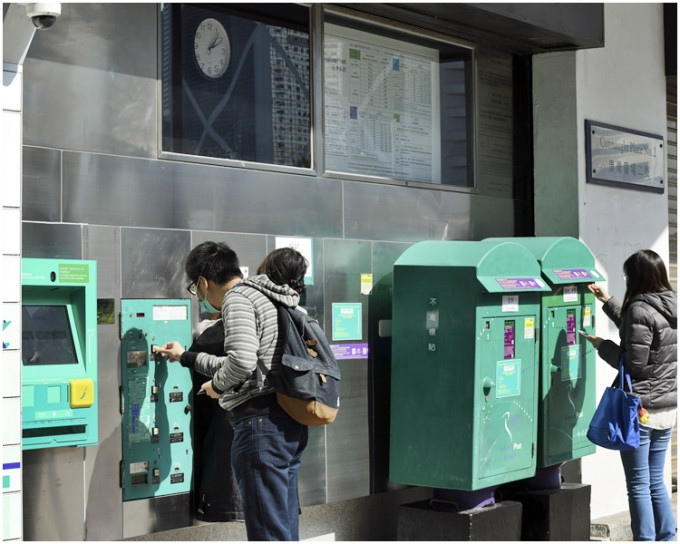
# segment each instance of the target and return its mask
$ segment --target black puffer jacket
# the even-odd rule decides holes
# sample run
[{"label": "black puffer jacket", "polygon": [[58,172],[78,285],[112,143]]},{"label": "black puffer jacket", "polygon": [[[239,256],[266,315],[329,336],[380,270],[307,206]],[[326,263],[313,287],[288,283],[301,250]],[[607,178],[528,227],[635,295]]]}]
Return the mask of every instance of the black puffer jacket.
[{"label": "black puffer jacket", "polygon": [[632,298],[627,310],[623,316],[621,303],[612,297],[603,305],[603,310],[619,329],[621,346],[609,340],[603,341],[598,351],[599,355],[611,366],[618,369],[621,352],[625,350],[625,368],[631,375],[634,393],[640,394],[643,406],[653,409],[673,407],[677,406],[677,296],[674,290],[660,293],[639,295]]}]

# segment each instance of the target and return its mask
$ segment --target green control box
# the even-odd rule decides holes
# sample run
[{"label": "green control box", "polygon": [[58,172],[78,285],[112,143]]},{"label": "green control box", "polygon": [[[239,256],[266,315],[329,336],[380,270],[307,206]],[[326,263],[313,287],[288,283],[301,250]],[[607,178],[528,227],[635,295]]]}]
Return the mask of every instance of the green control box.
[{"label": "green control box", "polygon": [[496,244],[481,242],[433,241],[417,243],[402,254],[394,265],[392,326],[390,476],[391,482],[445,489],[474,491],[533,476],[536,468],[538,369],[538,346],[537,331],[541,292],[547,290],[537,262],[529,251],[515,243]]},{"label": "green control box", "polygon": [[569,237],[537,237],[533,238],[492,239],[487,240],[503,244],[510,239],[528,249],[535,257],[541,268],[542,276],[550,288],[550,292],[543,294],[541,302],[541,361],[538,454],[537,467],[544,468],[595,453],[596,446],[586,438],[586,433],[596,405],[596,385],[595,374],[596,352],[579,331],[583,331],[590,335],[595,335],[595,298],[586,285],[605,280],[595,266],[595,259],[587,246],[577,239]]},{"label": "green control box", "polygon": [[122,446],[121,479],[124,501],[189,492],[192,488],[193,458],[192,435],[192,405],[193,397],[191,371],[176,362],[171,362],[153,352],[153,346],[176,340],[188,349],[192,341],[191,331],[190,301],[186,299],[122,299],[121,304],[121,384]]},{"label": "green control box", "polygon": [[22,262],[22,448],[26,450],[64,446],[85,446],[98,444],[97,345],[97,268],[95,261],[39,259],[25,258]]}]

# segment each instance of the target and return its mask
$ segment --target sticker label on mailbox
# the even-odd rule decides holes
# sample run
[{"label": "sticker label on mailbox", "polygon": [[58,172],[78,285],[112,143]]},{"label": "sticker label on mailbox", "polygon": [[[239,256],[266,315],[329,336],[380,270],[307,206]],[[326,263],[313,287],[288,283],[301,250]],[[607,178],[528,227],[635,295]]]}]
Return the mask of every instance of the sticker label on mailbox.
[{"label": "sticker label on mailbox", "polygon": [[575,380],[580,378],[580,344],[564,346],[561,349],[561,367],[562,381],[566,381]]},{"label": "sticker label on mailbox", "polygon": [[496,371],[496,398],[501,398],[517,396],[521,395],[521,360],[517,359],[498,361]]}]

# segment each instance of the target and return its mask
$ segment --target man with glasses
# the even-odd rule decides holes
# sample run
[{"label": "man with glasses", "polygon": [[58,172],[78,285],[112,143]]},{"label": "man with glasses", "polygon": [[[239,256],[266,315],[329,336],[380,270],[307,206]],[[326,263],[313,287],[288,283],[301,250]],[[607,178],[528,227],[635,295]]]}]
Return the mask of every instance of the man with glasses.
[{"label": "man with glasses", "polygon": [[171,359],[213,378],[200,386],[209,397],[219,399],[220,406],[227,411],[234,430],[231,460],[242,500],[248,540],[299,540],[299,519],[298,476],[302,453],[308,442],[308,428],[289,417],[277,403],[275,391],[268,378],[270,371],[277,371],[284,348],[284,336],[279,331],[277,304],[296,308],[304,289],[304,277],[308,263],[300,253],[291,248],[282,248],[272,251],[259,267],[257,275],[242,282],[235,254],[224,245],[207,242],[193,249],[187,260],[186,271],[191,282],[187,288],[198,297],[203,309],[211,313],[221,310],[224,332],[224,355],[187,352],[177,341],[153,349]]}]

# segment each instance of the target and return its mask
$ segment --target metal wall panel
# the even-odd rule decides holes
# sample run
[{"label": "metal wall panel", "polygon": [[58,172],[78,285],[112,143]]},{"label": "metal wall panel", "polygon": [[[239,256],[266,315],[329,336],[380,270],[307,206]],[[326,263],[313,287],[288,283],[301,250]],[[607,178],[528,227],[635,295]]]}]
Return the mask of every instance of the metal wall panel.
[{"label": "metal wall panel", "polygon": [[57,150],[24,146],[23,151],[22,194],[22,216],[24,220],[57,222],[61,221],[61,152]]},{"label": "metal wall panel", "polygon": [[125,228],[121,230],[122,298],[190,298],[186,289],[187,282],[185,277],[183,263],[190,250],[190,233],[185,231],[133,229]]},{"label": "metal wall panel", "polygon": [[255,233],[277,233],[304,236],[340,237],[342,233],[342,187],[340,182],[298,175],[243,170],[166,161],[156,161],[113,156],[64,152],[64,221],[112,225]]},{"label": "metal wall panel", "polygon": [[84,527],[83,523],[84,511],[84,480],[83,465],[86,448],[76,448],[63,447],[23,451],[23,496],[24,528],[23,539],[27,541],[47,541],[51,540],[70,541],[84,541]]},{"label": "metal wall panel", "polygon": [[121,282],[121,245],[119,228],[87,226],[83,229],[84,241],[83,258],[97,260],[97,298],[113,298],[115,308],[115,324],[98,324],[98,401],[101,408],[98,415],[99,445],[88,448],[85,458],[86,510],[85,525],[86,540],[120,540],[123,536],[122,515],[123,511],[119,467],[121,459],[121,416],[119,410],[120,361],[119,318]]},{"label": "metal wall panel", "polygon": [[[342,376],[341,395],[341,408],[335,423],[327,429],[327,446],[328,502],[363,496],[369,494],[368,434],[367,401],[368,397],[367,382],[367,359],[339,361]],[[362,339],[355,342],[367,342],[368,297],[361,294],[361,273],[372,273],[372,243],[365,241],[337,240],[324,240],[324,289],[326,321],[328,325],[325,330],[328,338],[332,340],[332,303],[353,302],[362,302]]]},{"label": "metal wall panel", "polygon": [[23,221],[22,226],[22,257],[45,258],[82,259],[82,227],[78,225],[71,225],[52,223],[34,223]]},{"label": "metal wall panel", "polygon": [[250,276],[255,275],[257,268],[267,254],[267,237],[263,235],[256,235],[220,232],[198,231],[200,232],[192,232],[191,243],[191,249],[202,243],[207,241],[224,242],[237,253],[241,267],[248,267]]},{"label": "metal wall panel", "polygon": [[424,188],[420,189],[355,182],[344,182],[345,187],[344,196],[345,237],[351,239],[364,239],[414,242],[424,240],[467,240],[469,235],[471,200],[476,196],[465,193],[458,193]]},{"label": "metal wall panel", "polygon": [[156,93],[157,5],[152,3],[118,5],[114,3],[63,3],[61,16],[50,32],[36,32],[24,65],[24,144],[134,156],[155,157],[157,150],[157,97]]}]

